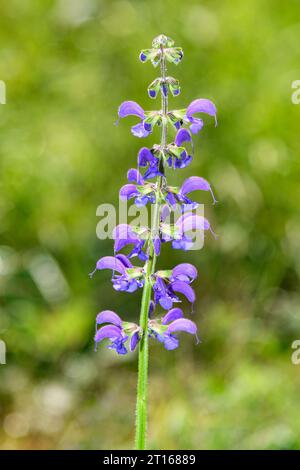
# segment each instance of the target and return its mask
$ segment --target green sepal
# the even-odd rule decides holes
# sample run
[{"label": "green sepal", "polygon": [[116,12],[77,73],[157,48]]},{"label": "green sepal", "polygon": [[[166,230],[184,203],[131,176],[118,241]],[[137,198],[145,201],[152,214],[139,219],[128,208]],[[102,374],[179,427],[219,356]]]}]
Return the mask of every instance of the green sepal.
[{"label": "green sepal", "polygon": [[173,225],[163,224],[162,222],[161,226],[161,230],[165,235],[170,236],[170,237],[175,239],[178,237],[179,233],[178,233],[179,231],[177,227]]},{"label": "green sepal", "polygon": [[147,117],[145,118],[143,122],[151,125],[152,129],[156,124],[159,124],[159,122],[161,119],[161,114],[157,111],[153,111],[155,112],[147,112],[145,113]]},{"label": "green sepal", "polygon": [[149,329],[153,331],[157,334],[161,336],[167,331],[168,327],[168,325],[162,325],[161,320],[162,319],[156,319],[154,320],[149,320],[148,325]]},{"label": "green sepal", "polygon": [[163,156],[163,151],[159,148],[155,148],[154,146],[153,151],[154,152],[152,152],[155,157],[160,158]]},{"label": "green sepal", "polygon": [[171,154],[177,156],[175,157],[181,158],[181,154],[186,151],[184,147],[178,147],[175,145],[168,145],[168,150]]},{"label": "green sepal", "polygon": [[170,112],[169,112],[167,116],[167,119],[170,124],[176,128],[176,123],[178,122],[178,118],[177,120],[174,115]]},{"label": "green sepal", "polygon": [[149,237],[149,232],[148,228],[145,227],[133,226],[131,227],[134,233],[135,233],[141,238],[145,240],[147,240]]},{"label": "green sepal", "polygon": [[172,275],[172,270],[160,270],[162,271],[158,271],[155,273],[158,277],[165,278],[170,278]]},{"label": "green sepal", "polygon": [[186,108],[182,109],[176,110],[173,110],[169,113],[171,114],[176,118],[178,119],[176,120],[183,120],[186,114]]},{"label": "green sepal", "polygon": [[134,267],[136,268],[127,268],[126,270],[126,274],[130,277],[128,278],[134,279],[139,278],[143,276],[143,273],[142,268],[138,268]]},{"label": "green sepal", "polygon": [[142,329],[135,324],[135,323],[123,321],[122,324],[122,328],[126,335],[128,335],[131,337],[133,333],[138,332],[140,339],[142,334]]},{"label": "green sepal", "polygon": [[150,183],[143,185],[136,185],[136,187],[141,194],[144,195],[150,194],[150,193],[154,191],[153,185]]},{"label": "green sepal", "polygon": [[170,192],[174,194],[178,194],[180,190],[179,189],[178,187],[170,186],[169,186],[166,188],[168,193],[169,192]]}]

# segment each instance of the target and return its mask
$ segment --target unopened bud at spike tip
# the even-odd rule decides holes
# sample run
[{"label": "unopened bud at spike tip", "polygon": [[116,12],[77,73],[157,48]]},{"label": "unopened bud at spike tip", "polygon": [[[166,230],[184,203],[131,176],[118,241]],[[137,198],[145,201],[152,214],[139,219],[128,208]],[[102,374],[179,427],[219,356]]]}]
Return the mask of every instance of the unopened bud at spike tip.
[{"label": "unopened bud at spike tip", "polygon": [[157,48],[164,47],[169,48],[167,47],[171,47],[174,45],[174,41],[169,37],[163,34],[162,34],[153,39],[152,46],[152,47]]}]

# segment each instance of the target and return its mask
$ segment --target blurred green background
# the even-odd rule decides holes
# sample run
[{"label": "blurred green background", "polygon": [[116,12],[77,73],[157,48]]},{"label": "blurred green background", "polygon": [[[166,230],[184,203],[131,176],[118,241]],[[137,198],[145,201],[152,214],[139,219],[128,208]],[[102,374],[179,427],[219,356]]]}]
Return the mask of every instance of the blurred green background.
[{"label": "blurred green background", "polygon": [[220,203],[212,208],[210,196],[198,200],[207,203],[206,213],[219,237],[217,241],[208,236],[203,251],[186,253],[165,248],[158,266],[171,267],[180,261],[193,262],[199,269],[195,317],[202,341],[197,347],[192,339],[182,334],[180,348],[172,353],[164,350],[161,345],[151,342],[149,447],[157,449],[243,449],[247,448],[300,449],[300,413],[299,402],[300,366],[291,364],[292,342],[300,337],[300,310],[299,125],[300,107],[291,103],[292,82],[300,78],[300,16],[298,0],[225,0],[221,1],[137,0],[12,0],[1,4],[0,31],[0,78],[7,86],[7,105],[0,105],[0,299],[0,337],[7,345],[7,365],[0,365],[0,441],[2,449],[131,448],[133,443],[137,360],[136,354],[119,357],[102,344],[96,355],[93,350],[94,316],[103,309],[111,308],[127,319],[137,320],[141,293],[117,293],[112,289],[109,271],[98,272],[91,281],[88,276],[98,258],[112,253],[112,240],[98,241],[95,231],[97,223],[96,207],[103,202],[117,204],[119,187],[126,182],[126,170],[135,165],[138,148],[155,142],[156,135],[142,141],[130,135],[130,126],[137,121],[129,118],[114,126],[119,104],[126,99],[136,100],[147,110],[159,104],[148,99],[145,87],[158,75],[151,65],[138,62],[139,49],[149,47],[153,37],[165,32],[184,48],[185,56],[180,66],[169,66],[168,73],[180,79],[182,92],[179,98],[171,100],[170,107],[184,107],[197,97],[211,98],[217,105],[219,126],[214,128],[213,119],[206,119],[206,127],[195,139],[196,150],[193,165],[176,173],[168,172],[174,185],[191,175],[200,175],[210,180]]}]

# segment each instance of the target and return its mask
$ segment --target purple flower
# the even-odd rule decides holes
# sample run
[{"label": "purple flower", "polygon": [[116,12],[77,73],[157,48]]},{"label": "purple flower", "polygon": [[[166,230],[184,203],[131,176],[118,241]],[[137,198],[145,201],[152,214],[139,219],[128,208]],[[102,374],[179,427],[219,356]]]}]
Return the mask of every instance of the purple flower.
[{"label": "purple flower", "polygon": [[[114,257],[108,256],[102,258],[98,260],[95,270],[89,275],[92,276],[96,270],[111,269],[113,272],[112,281],[114,289],[118,291],[125,291],[131,293],[135,291],[139,288],[143,286],[144,282],[143,276],[143,272],[142,268],[134,267],[127,257],[125,255],[119,254]],[[119,274],[115,274],[116,271]],[[129,269],[131,271],[126,271]]]},{"label": "purple flower", "polygon": [[212,229],[208,220],[202,216],[195,214],[191,212],[187,212],[180,216],[177,220],[175,224],[175,226],[177,229],[180,236],[185,234],[183,233],[193,230],[210,230],[213,235],[215,235]]},{"label": "purple flower", "polygon": [[190,204],[193,206],[194,202],[189,199],[186,195],[193,191],[198,190],[208,191],[210,192],[213,199],[213,203],[214,205],[217,201],[212,190],[210,185],[204,178],[196,176],[192,176],[184,181],[177,195],[177,199],[181,202],[185,204]]},{"label": "purple flower", "polygon": [[172,271],[171,280],[174,281],[182,281],[188,283],[190,283],[194,281],[197,277],[197,269],[192,264],[188,263],[181,263],[174,267]]},{"label": "purple flower", "polygon": [[196,230],[205,231],[209,230],[216,239],[216,235],[212,229],[210,224],[208,220],[202,216],[188,212],[179,217],[175,224],[175,227],[177,232],[176,239],[173,240],[172,245],[173,249],[181,249],[186,250],[190,249],[193,244],[193,240],[186,236],[186,233],[192,231]]},{"label": "purple flower", "polygon": [[160,217],[161,223],[164,223],[167,217],[169,217],[171,213],[171,210],[167,204],[164,204],[161,208]]},{"label": "purple flower", "polygon": [[154,300],[155,304],[159,304],[166,310],[170,309],[172,307],[173,303],[173,302],[176,298],[176,296],[171,293],[169,293],[166,285],[164,281],[159,277],[157,277],[155,282],[153,286],[154,294]]},{"label": "purple flower", "polygon": [[153,153],[146,147],[142,147],[144,148],[141,148],[138,154],[138,166],[141,167],[148,167],[144,175],[144,179],[150,179],[162,175],[159,170],[159,159],[153,155]]},{"label": "purple flower", "polygon": [[128,171],[127,176],[129,183],[121,187],[119,195],[121,200],[128,200],[135,197],[135,206],[140,207],[145,206],[148,202],[153,203],[155,202],[155,185],[152,183],[145,183],[144,179],[138,170],[132,168]]},{"label": "purple flower", "polygon": [[185,120],[190,123],[190,129],[193,134],[197,134],[202,128],[204,123],[202,119],[194,117],[194,114],[200,113],[204,113],[214,117],[215,119],[215,123],[217,126],[217,119],[216,115],[217,111],[215,106],[210,100],[206,99],[197,99],[191,102],[186,111]]},{"label": "purple flower", "polygon": [[159,256],[160,254],[161,245],[161,241],[159,236],[155,236],[153,240],[154,250],[156,256]]},{"label": "purple flower", "polygon": [[152,131],[152,126],[145,122],[146,117],[145,112],[139,104],[134,101],[124,101],[120,106],[118,110],[118,114],[119,118],[123,118],[131,115],[136,116],[140,118],[140,122],[136,125],[131,127],[131,131],[134,136],[142,138],[143,137],[147,137]]},{"label": "purple flower", "polygon": [[197,230],[204,231],[209,230],[215,238],[217,237],[212,229],[210,224],[208,220],[202,216],[196,214],[191,212],[186,212],[178,218],[174,226],[169,225],[164,223],[164,221],[161,222],[162,241],[167,242],[172,241],[172,247],[175,249],[179,249],[188,250],[192,247],[194,243],[193,239],[187,236],[188,232]]},{"label": "purple flower", "polygon": [[182,206],[188,205],[189,209],[193,209],[197,208],[199,204],[192,200],[187,197],[187,194],[194,191],[199,190],[209,191],[212,196],[214,205],[217,201],[214,195],[210,185],[205,179],[201,177],[194,176],[185,180],[180,189],[173,187],[166,187],[167,195],[166,200],[173,208],[177,202],[182,204]]},{"label": "purple flower", "polygon": [[151,315],[152,316],[155,309],[155,302],[152,300],[150,300],[149,311],[148,315],[150,319]]},{"label": "purple flower", "polygon": [[131,168],[127,173],[127,178],[129,182],[131,182],[135,183],[139,185],[143,185],[144,184],[144,180],[142,176],[139,171],[133,168]]},{"label": "purple flower", "polygon": [[195,301],[195,293],[189,284],[197,277],[197,271],[195,267],[188,263],[184,263],[177,265],[169,274],[169,271],[159,271],[155,274],[156,280],[153,286],[155,304],[159,304],[166,310],[170,309],[174,302],[181,302],[177,295],[179,293],[185,296],[188,301],[193,304]]},{"label": "purple flower", "polygon": [[197,342],[199,342],[197,335],[197,327],[195,323],[190,320],[183,317],[183,313],[181,309],[177,308],[172,308],[174,309],[169,310],[166,315],[159,320],[149,320],[148,327],[149,336],[153,337],[163,344],[167,350],[171,350],[175,349],[179,346],[179,342],[178,338],[175,333],[180,332],[185,332],[196,336]]},{"label": "purple flower", "polygon": [[[101,341],[106,338],[110,340],[109,349],[115,349],[117,353],[123,355],[127,353],[127,349],[125,345],[128,339],[130,351],[134,351],[135,348],[140,338],[141,328],[134,323],[124,322],[114,311],[106,310],[99,313],[96,318],[96,326],[95,343],[96,345]],[[107,324],[97,329],[98,325],[102,325]]]},{"label": "purple flower", "polygon": [[187,129],[182,128],[176,133],[175,140],[175,145],[179,147],[181,147],[184,142],[192,142],[192,137],[190,133]]},{"label": "purple flower", "polygon": [[120,190],[119,195],[121,200],[128,200],[134,197],[138,197],[140,193],[134,184],[127,184],[123,186],[122,186]]},{"label": "purple flower", "polygon": [[[161,76],[153,80],[148,87],[149,98],[155,98],[161,93],[162,105],[160,110],[146,111],[135,101],[125,101],[118,107],[118,120],[134,115],[137,123],[130,128],[133,135],[142,138],[151,134],[156,124],[161,128],[160,143],[153,144],[151,148],[143,147],[138,152],[137,167],[129,169],[127,173],[127,183],[120,188],[120,200],[133,200],[137,207],[145,206],[149,203],[155,205],[151,213],[151,223],[147,226],[120,224],[113,229],[114,256],[104,256],[98,260],[94,271],[108,269],[112,271],[112,282],[114,290],[132,292],[144,287],[140,316],[140,325],[123,321],[114,311],[104,310],[97,315],[95,340],[96,345],[103,340],[108,340],[108,348],[115,349],[118,354],[126,354],[129,350],[133,351],[141,340],[139,363],[140,370],[146,373],[147,364],[146,357],[148,336],[155,338],[168,350],[176,349],[179,345],[178,333],[185,332],[196,337],[198,342],[196,323],[184,317],[183,310],[174,306],[184,300],[193,305],[196,297],[192,284],[198,276],[197,268],[189,263],[183,262],[170,269],[156,271],[156,259],[160,254],[162,242],[170,242],[173,248],[187,250],[200,240],[195,235],[200,233],[201,243],[204,236],[202,232],[209,231],[216,236],[206,218],[192,210],[200,205],[191,199],[193,191],[205,191],[210,193],[214,203],[217,202],[209,182],[200,176],[193,176],[186,179],[180,187],[173,186],[167,180],[167,167],[178,169],[186,168],[193,159],[194,150],[192,137],[202,129],[204,123],[199,114],[203,113],[214,118],[217,126],[217,111],[215,105],[208,99],[197,99],[191,102],[187,108],[169,110],[168,98],[170,94],[177,96],[180,92],[180,81],[166,74],[166,61],[175,64],[180,62],[183,56],[182,48],[174,46],[173,40],[161,34],[152,42],[152,48],[142,50],[139,57],[142,62],[150,61],[154,66],[161,65]],[[137,403],[138,431],[144,418],[144,393],[139,393]],[[157,318],[153,317],[157,305],[166,311],[164,316]],[[146,392],[144,379],[140,373],[138,389]],[[176,129],[175,139],[169,139],[169,124]],[[132,257],[136,257],[144,263],[142,267],[132,265]],[[180,217],[175,216],[179,204],[180,210]],[[170,214],[175,217],[171,222],[167,219]],[[142,433],[138,432],[140,441]]]},{"label": "purple flower", "polygon": [[113,231],[113,238],[115,241],[114,246],[114,250],[116,253],[128,245],[133,245],[133,249],[128,256],[128,258],[133,258],[131,257],[138,256],[142,261],[146,261],[148,259],[148,255],[143,251],[144,247],[145,247],[146,239],[141,239],[136,232],[134,232],[132,226],[125,224],[118,224]]},{"label": "purple flower", "polygon": [[174,143],[167,146],[167,155],[168,153],[167,163],[169,167],[173,167],[175,169],[181,169],[187,167],[191,163],[193,156],[189,154],[185,147],[182,146],[183,143],[188,142],[192,143],[192,151],[193,149],[193,145],[192,138],[190,133],[187,129],[181,128],[176,134]]}]

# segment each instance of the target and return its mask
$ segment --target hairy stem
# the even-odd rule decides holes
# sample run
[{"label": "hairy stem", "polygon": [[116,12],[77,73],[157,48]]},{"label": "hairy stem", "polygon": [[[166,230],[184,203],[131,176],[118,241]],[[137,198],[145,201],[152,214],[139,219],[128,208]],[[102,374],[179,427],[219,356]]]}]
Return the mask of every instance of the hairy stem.
[{"label": "hairy stem", "polygon": [[[137,450],[142,450],[146,448],[147,416],[147,399],[148,377],[148,364],[149,360],[148,347],[148,319],[152,288],[151,277],[155,270],[156,258],[153,242],[150,243],[149,258],[145,266],[145,282],[143,290],[140,314],[140,325],[143,331],[143,335],[139,344],[138,371],[137,397],[136,410],[136,427],[135,446]],[[154,207],[151,231],[152,235],[152,239],[159,234],[160,214],[160,209],[161,203],[160,194],[163,182],[163,177],[159,176],[157,182],[156,201]],[[167,123],[168,101],[167,93],[165,94],[161,87],[162,107],[162,121],[161,146],[163,153],[166,146],[167,136]],[[163,47],[161,47],[161,77],[164,83],[166,76],[166,68]],[[163,160],[160,165],[163,169]]]}]

